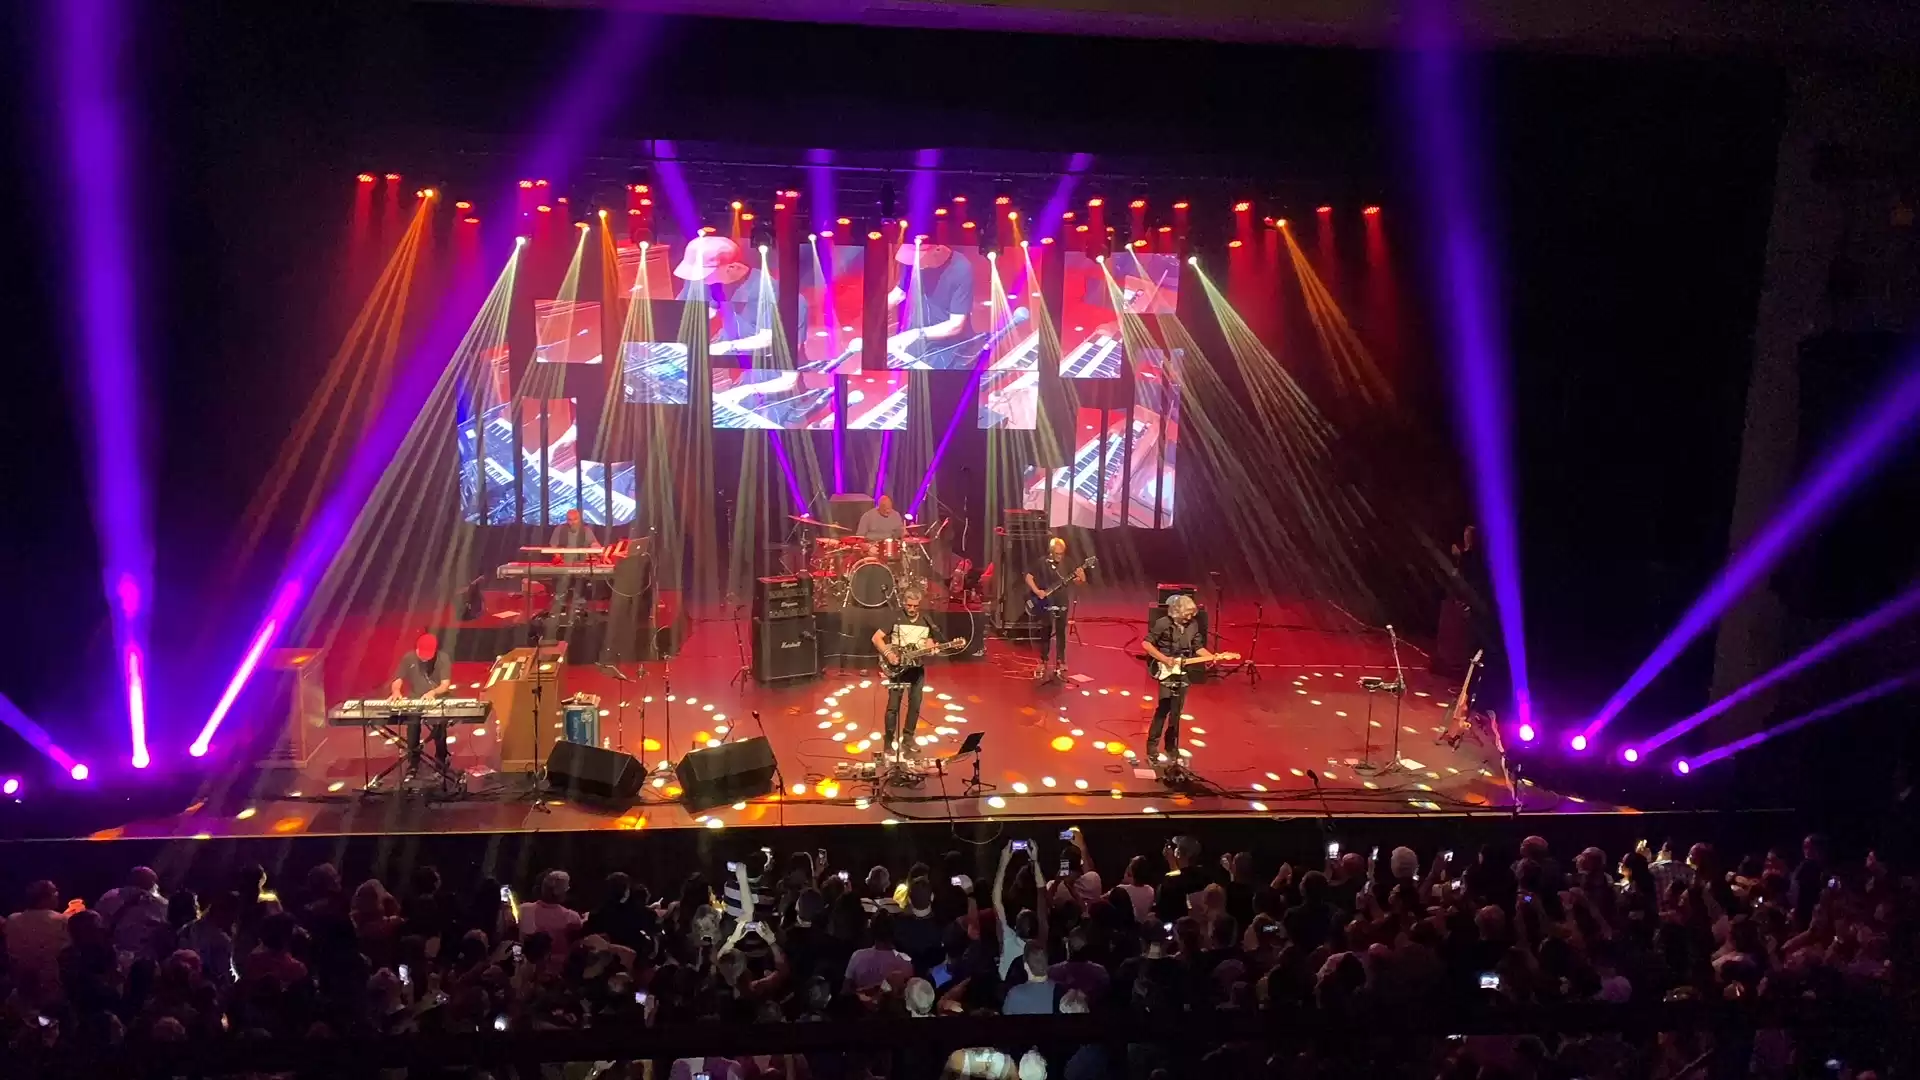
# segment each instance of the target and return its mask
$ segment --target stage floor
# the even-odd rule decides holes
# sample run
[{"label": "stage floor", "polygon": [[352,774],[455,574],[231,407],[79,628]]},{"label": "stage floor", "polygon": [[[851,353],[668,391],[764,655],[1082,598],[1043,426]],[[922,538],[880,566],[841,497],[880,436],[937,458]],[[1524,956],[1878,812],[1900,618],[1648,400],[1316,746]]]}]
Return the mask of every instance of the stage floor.
[{"label": "stage floor", "polygon": [[[982,778],[993,790],[962,798],[971,763],[877,795],[868,782],[832,782],[837,764],[870,760],[878,748],[886,692],[871,664],[829,662],[821,677],[772,687],[732,681],[741,662],[731,619],[698,617],[679,657],[643,664],[623,698],[612,678],[590,666],[567,666],[548,705],[573,692],[599,694],[607,710],[602,735],[652,765],[708,743],[725,724],[734,739],[757,734],[763,725],[787,785],[779,795],[704,813],[689,812],[667,796],[676,788],[648,786],[630,805],[551,804],[546,814],[529,805],[522,777],[481,776],[463,800],[358,794],[364,776],[392,762],[395,750],[374,740],[367,757],[355,729],[332,728],[303,769],[266,771],[250,793],[226,792],[180,814],[132,822],[96,836],[106,838],[708,828],[1044,817],[1074,819],[1144,814],[1273,815],[1426,815],[1510,812],[1514,801],[1493,748],[1468,739],[1458,750],[1436,744],[1458,684],[1427,672],[1427,656],[1402,641],[1409,692],[1401,701],[1361,690],[1360,677],[1395,675],[1388,637],[1332,609],[1300,603],[1264,603],[1257,652],[1251,647],[1255,604],[1226,604],[1222,648],[1254,655],[1259,672],[1194,682],[1186,702],[1183,741],[1197,785],[1172,792],[1127,752],[1143,754],[1155,688],[1137,657],[1146,612],[1138,595],[1091,594],[1080,601],[1069,658],[1073,682],[1035,685],[1036,651],[1032,644],[992,638],[984,658],[931,662],[920,733],[934,737],[921,751],[930,758],[952,754],[966,734],[983,732]],[[456,766],[479,767],[498,757],[492,725],[459,725],[453,750]],[[1625,811],[1521,782],[1525,813]],[[352,673],[329,671],[328,701],[367,694],[393,643]],[[486,664],[456,663],[455,682],[466,687],[486,678]],[[1397,726],[1400,757],[1388,771],[1356,767],[1389,765]]]}]

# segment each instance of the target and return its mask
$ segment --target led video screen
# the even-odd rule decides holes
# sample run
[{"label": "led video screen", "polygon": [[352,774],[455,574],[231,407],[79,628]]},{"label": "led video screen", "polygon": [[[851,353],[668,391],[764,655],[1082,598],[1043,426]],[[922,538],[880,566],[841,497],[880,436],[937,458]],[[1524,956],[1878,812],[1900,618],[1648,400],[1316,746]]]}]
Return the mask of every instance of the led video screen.
[{"label": "led video screen", "polygon": [[935,243],[894,247],[889,269],[893,282],[887,294],[888,316],[887,367],[893,369],[933,370],[972,370],[993,339],[991,266],[977,250]]},{"label": "led video screen", "polygon": [[634,404],[687,405],[690,397],[689,374],[690,350],[686,344],[676,341],[631,341],[624,344],[625,357],[622,375],[624,401]]},{"label": "led video screen", "polygon": [[846,375],[857,374],[861,368],[865,249],[857,243],[838,244],[830,237],[813,241],[800,250],[801,281],[799,288],[804,318],[799,354],[794,365],[801,370]]},{"label": "led video screen", "polygon": [[905,430],[908,411],[908,376],[902,372],[885,372],[846,377],[846,427],[850,430]]},{"label": "led video screen", "polygon": [[1172,524],[1176,486],[1176,460],[1179,426],[1179,392],[1172,375],[1183,356],[1182,350],[1172,350],[1172,367],[1167,362],[1167,353],[1157,349],[1144,349],[1137,355],[1134,367],[1133,441],[1128,496],[1127,524],[1140,527],[1168,527]]},{"label": "led video screen", "polygon": [[[744,367],[767,366],[780,332],[777,282],[771,271],[761,267],[759,252],[746,243],[718,235],[706,235],[688,242],[678,256],[671,274],[681,282],[677,298],[686,302],[704,301],[707,309],[708,352],[714,363]],[[807,306],[802,296],[799,314],[800,325],[807,325]]]},{"label": "led video screen", "polygon": [[579,507],[588,523],[604,525],[627,524],[634,520],[636,509],[634,463],[575,462],[577,431],[573,423],[574,403],[564,398],[547,401],[524,400],[520,408],[519,452],[516,456],[516,431],[509,405],[496,405],[460,422],[458,436],[460,484],[463,520],[474,525],[542,524],[542,516],[549,523],[563,520],[568,509]]},{"label": "led video screen", "polygon": [[715,369],[711,372],[713,428],[723,429],[832,430],[835,420],[834,400],[835,376],[784,370]]},{"label": "led video screen", "polygon": [[534,360],[539,363],[600,364],[603,360],[601,336],[601,306],[597,301],[535,300],[535,335]]},{"label": "led video screen", "polygon": [[977,425],[981,429],[1000,428],[1016,430],[1037,430],[1039,395],[1039,374],[1037,370],[1017,371],[991,371],[983,373],[979,387]]},{"label": "led video screen", "polygon": [[1066,378],[1120,378],[1125,359],[1120,309],[1137,316],[1174,314],[1177,309],[1180,263],[1177,255],[1122,252],[1111,256],[1103,266],[1085,253],[1070,252],[1065,255],[1060,375]]},{"label": "led video screen", "polygon": [[667,247],[662,244],[651,244],[644,250],[631,240],[623,240],[616,249],[616,276],[618,295],[653,300],[672,299],[682,284],[673,274],[674,265]]}]

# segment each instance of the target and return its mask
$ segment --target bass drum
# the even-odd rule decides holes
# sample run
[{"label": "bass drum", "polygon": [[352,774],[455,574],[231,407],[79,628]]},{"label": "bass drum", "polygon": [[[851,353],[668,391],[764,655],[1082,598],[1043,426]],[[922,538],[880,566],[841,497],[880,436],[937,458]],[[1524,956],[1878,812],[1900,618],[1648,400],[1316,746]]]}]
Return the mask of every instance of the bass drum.
[{"label": "bass drum", "polygon": [[853,603],[863,607],[874,608],[885,606],[890,602],[895,585],[894,573],[884,561],[877,559],[868,559],[856,564],[849,576],[849,598]]}]

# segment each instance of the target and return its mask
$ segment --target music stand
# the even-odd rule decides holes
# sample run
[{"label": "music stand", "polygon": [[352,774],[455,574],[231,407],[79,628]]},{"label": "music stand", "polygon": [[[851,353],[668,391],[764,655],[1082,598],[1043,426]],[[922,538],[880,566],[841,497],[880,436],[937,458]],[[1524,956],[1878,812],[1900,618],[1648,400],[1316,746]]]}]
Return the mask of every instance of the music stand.
[{"label": "music stand", "polygon": [[627,692],[624,685],[634,681],[624,674],[617,665],[601,662],[594,665],[597,670],[615,680],[617,684],[624,684],[616,687],[617,697],[615,748],[624,752],[624,710],[627,704]]},{"label": "music stand", "polygon": [[981,779],[982,746],[984,738],[984,731],[973,731],[967,735],[960,746],[949,760],[956,760],[971,754],[973,759],[971,775],[962,792],[962,797],[976,797],[984,791],[998,790],[996,785],[984,783]]}]

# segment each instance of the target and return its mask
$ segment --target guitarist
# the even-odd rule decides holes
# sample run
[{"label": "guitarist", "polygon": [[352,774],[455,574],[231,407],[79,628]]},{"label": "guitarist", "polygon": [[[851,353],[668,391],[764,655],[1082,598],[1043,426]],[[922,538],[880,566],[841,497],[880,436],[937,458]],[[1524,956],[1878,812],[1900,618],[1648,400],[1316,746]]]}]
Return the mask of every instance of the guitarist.
[{"label": "guitarist", "polygon": [[1034,606],[1042,621],[1041,666],[1035,677],[1040,683],[1056,676],[1064,680],[1066,676],[1067,625],[1072,585],[1086,583],[1085,568],[1073,568],[1067,559],[1067,542],[1057,536],[1049,541],[1047,557],[1038,574],[1047,584],[1037,583],[1035,572],[1025,574],[1025,583],[1035,597]]},{"label": "guitarist", "polygon": [[[924,595],[921,589],[910,587],[900,594],[902,608],[891,627],[876,630],[872,639],[880,655],[891,669],[887,677],[888,696],[885,717],[883,749],[891,756],[898,736],[905,754],[918,756],[912,740],[920,717],[924,682],[924,667],[918,660],[903,665],[902,649],[912,646],[924,647],[941,641],[941,628],[923,607]],[[961,638],[946,642],[948,648],[961,648],[965,643]],[[905,701],[904,725],[899,722],[903,697]],[[898,730],[903,725],[903,736]]]},{"label": "guitarist", "polygon": [[[1167,599],[1165,615],[1155,621],[1143,643],[1145,651],[1154,661],[1169,664],[1182,659],[1213,660],[1196,621],[1197,606],[1192,597],[1177,593]],[[1189,682],[1183,674],[1160,680],[1157,701],[1147,737],[1147,750],[1150,755],[1158,753],[1163,731],[1165,735],[1164,753],[1160,753],[1159,761],[1178,761],[1180,720]]]}]

